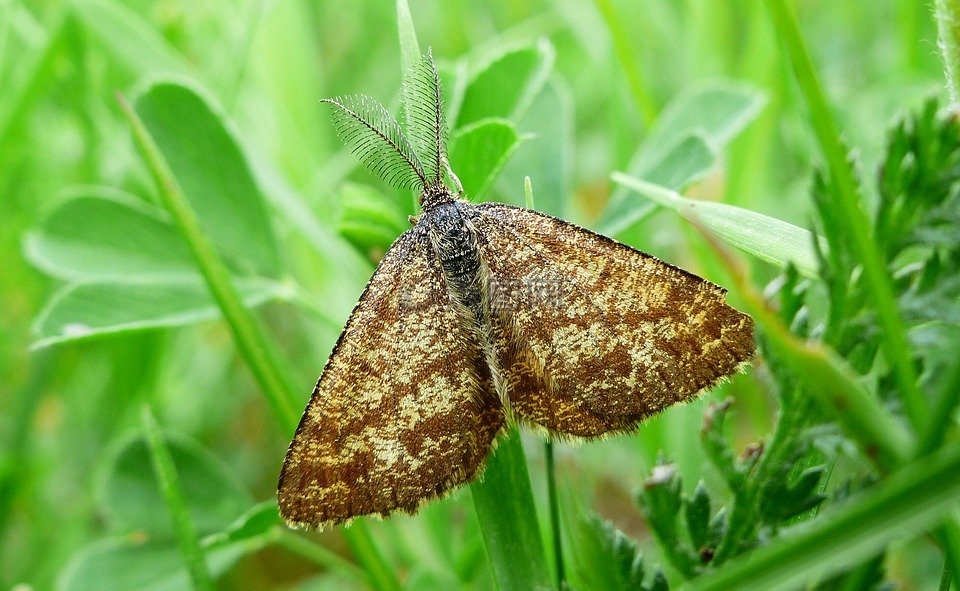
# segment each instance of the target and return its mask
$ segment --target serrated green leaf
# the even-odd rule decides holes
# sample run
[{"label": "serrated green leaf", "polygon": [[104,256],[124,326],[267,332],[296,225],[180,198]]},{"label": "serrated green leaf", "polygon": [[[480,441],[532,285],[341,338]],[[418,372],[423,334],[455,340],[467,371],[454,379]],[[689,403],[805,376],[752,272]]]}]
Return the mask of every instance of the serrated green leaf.
[{"label": "serrated green leaf", "polygon": [[[147,443],[143,437],[136,437],[126,442],[112,457],[100,491],[99,499],[100,509],[115,531],[132,531],[145,533],[152,538],[172,539],[171,523],[165,503],[158,486]],[[252,496],[223,463],[197,443],[185,437],[167,434],[166,438],[189,512],[199,534],[204,535],[221,531],[235,522],[253,503]]]},{"label": "serrated green leaf", "polygon": [[577,526],[575,563],[582,588],[614,591],[643,589],[644,566],[637,542],[631,539],[608,522],[595,515],[579,517]]},{"label": "serrated green leaf", "polygon": [[451,142],[450,160],[455,163],[455,171],[468,197],[475,201],[481,200],[501,171],[509,158],[520,144],[521,139],[513,125],[508,121],[500,119],[486,119],[457,131]]},{"label": "serrated green leaf", "polygon": [[881,551],[895,540],[908,539],[926,532],[940,521],[954,513],[960,492],[960,445],[956,444],[896,471],[884,482],[846,500],[843,506],[831,512],[821,512],[817,519],[799,526],[765,546],[727,564],[723,568],[695,580],[683,588],[688,591],[724,591],[730,589],[741,591],[772,591],[797,589],[843,568],[855,565]]},{"label": "serrated green leaf", "polygon": [[[172,544],[132,536],[99,541],[84,548],[75,554],[61,576],[57,588],[61,591],[128,591],[134,589],[141,591],[180,591],[190,588],[190,579],[177,548]],[[257,550],[256,546],[238,543],[211,549],[206,554],[206,563],[214,578],[224,573],[243,556]]]},{"label": "serrated green leaf", "polygon": [[100,188],[77,189],[76,196],[60,205],[24,241],[25,254],[37,267],[54,276],[67,279],[103,279],[121,281],[136,281],[146,277],[191,273],[195,265],[187,247],[163,211],[122,192]]},{"label": "serrated green leaf", "polygon": [[279,258],[272,229],[262,197],[227,119],[205,94],[186,84],[170,81],[153,82],[135,101],[135,109],[166,160],[205,232],[219,248],[224,257],[245,263],[254,273],[268,277],[280,276]]},{"label": "serrated green leaf", "polygon": [[809,277],[819,277],[819,265],[814,248],[814,240],[819,241],[822,249],[826,249],[826,243],[810,231],[762,214],[727,204],[688,199],[671,190],[615,172],[612,176],[614,181],[637,192],[662,206],[672,209],[687,219],[701,224],[729,244],[760,259],[780,267],[792,264],[801,273]]},{"label": "serrated green leaf", "polygon": [[474,76],[467,86],[455,127],[460,128],[487,118],[515,119],[522,116],[545,82],[554,61],[554,49],[548,42],[543,41],[534,46],[508,51],[497,58]]},{"label": "serrated green leaf", "polygon": [[[68,285],[48,301],[35,322],[34,331],[37,337],[33,347],[42,347],[61,342],[95,337],[125,331],[188,325],[220,317],[220,310],[214,302],[206,285],[197,274],[128,283],[85,283]],[[236,287],[246,307],[253,307],[288,295],[289,289],[283,285],[267,279],[236,279]]]},{"label": "serrated green leaf", "polygon": [[682,506],[681,495],[681,478],[677,473],[676,466],[672,464],[657,464],[644,483],[643,489],[637,496],[637,500],[650,527],[657,539],[665,555],[675,567],[687,578],[694,576],[699,568],[699,557],[690,550],[681,540],[678,529],[678,514]]},{"label": "serrated green leaf", "polygon": [[710,498],[702,479],[698,484],[691,498],[684,498],[684,515],[693,547],[698,549],[711,546],[711,536],[710,525],[711,511]]}]

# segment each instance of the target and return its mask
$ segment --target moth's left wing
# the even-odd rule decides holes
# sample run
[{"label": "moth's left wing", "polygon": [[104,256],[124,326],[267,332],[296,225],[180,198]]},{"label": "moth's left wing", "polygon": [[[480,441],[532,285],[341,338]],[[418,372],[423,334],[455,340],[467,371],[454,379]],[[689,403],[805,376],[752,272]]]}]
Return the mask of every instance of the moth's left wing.
[{"label": "moth's left wing", "polygon": [[501,403],[493,392],[492,379],[476,332],[450,300],[439,263],[425,234],[414,228],[401,236],[383,258],[351,316],[319,380],[288,451],[278,485],[279,509],[285,520],[293,526],[321,526],[340,523],[365,514],[386,515],[395,510],[414,512],[422,502],[443,494],[478,474],[504,421]]}]

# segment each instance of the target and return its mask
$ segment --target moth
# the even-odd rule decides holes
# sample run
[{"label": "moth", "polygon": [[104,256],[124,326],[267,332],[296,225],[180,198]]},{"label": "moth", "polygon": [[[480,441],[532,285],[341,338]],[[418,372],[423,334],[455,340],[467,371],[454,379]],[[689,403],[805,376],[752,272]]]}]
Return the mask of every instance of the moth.
[{"label": "moth", "polygon": [[[420,190],[420,214],[384,255],[354,309],[325,366],[287,452],[277,488],[280,515],[293,527],[319,527],[346,522],[360,515],[387,516],[396,510],[414,513],[422,504],[480,475],[495,440],[511,420],[535,426],[558,438],[589,438],[637,430],[639,423],[673,404],[693,398],[741,368],[754,354],[753,321],[725,303],[725,289],[616,241],[554,217],[504,203],[469,203],[447,160],[442,85],[430,51],[405,77],[402,101],[407,133],[379,102],[363,95],[329,98],[338,134],[370,171],[396,186]],[[448,176],[456,190],[444,184]]]}]

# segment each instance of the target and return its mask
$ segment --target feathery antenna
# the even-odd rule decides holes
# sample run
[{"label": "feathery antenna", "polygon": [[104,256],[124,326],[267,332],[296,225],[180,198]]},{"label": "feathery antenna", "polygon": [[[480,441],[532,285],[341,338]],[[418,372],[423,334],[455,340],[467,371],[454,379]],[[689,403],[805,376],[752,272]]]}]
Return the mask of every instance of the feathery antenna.
[{"label": "feathery antenna", "polygon": [[423,56],[407,74],[404,79],[401,97],[406,128],[415,151],[420,156],[429,184],[441,184],[446,170],[444,163],[446,156],[446,130],[441,82],[432,55],[432,50],[428,49],[427,55]]},{"label": "feathery antenna", "polygon": [[321,101],[335,106],[334,123],[339,137],[371,172],[393,186],[408,189],[421,189],[429,185],[431,180],[424,172],[424,168],[396,120],[378,101],[364,95],[350,95]]}]

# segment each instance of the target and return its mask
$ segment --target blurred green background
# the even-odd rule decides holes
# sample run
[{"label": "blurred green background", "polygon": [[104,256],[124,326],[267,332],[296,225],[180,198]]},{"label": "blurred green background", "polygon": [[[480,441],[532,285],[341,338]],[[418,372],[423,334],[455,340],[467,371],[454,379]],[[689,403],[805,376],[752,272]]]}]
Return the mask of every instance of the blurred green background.
[{"label": "blurred green background", "polygon": [[[231,166],[246,160],[254,180],[233,178],[222,190],[256,184],[266,204],[260,220],[275,236],[276,268],[260,273],[276,281],[259,293],[258,317],[290,364],[285,378],[302,390],[299,411],[379,255],[406,226],[413,199],[372,179],[339,144],[321,98],[362,91],[394,110],[402,73],[395,5],[387,0],[223,2],[77,0],[73,2],[0,0],[0,588],[99,588],[77,574],[111,544],[145,540],[170,526],[151,483],[150,460],[141,442],[141,409],[148,402],[177,456],[192,468],[181,475],[188,493],[206,494],[201,533],[220,531],[258,501],[270,501],[290,433],[278,426],[223,323],[199,312],[157,322],[184,327],[152,329],[130,322],[111,334],[57,338],[36,321],[83,308],[69,297],[101,298],[89,267],[110,266],[109,252],[77,247],[76,232],[114,232],[117,226],[100,228],[91,208],[61,209],[80,195],[155,206],[158,194],[119,108],[117,92],[133,98],[157,80],[181,81],[204,97],[244,154],[207,154],[210,176],[240,174]],[[530,175],[539,208],[595,228],[612,191],[610,172],[626,169],[668,104],[706,84],[740,87],[758,106],[720,149],[718,162],[691,192],[701,198],[732,203],[807,227],[811,219],[808,191],[817,153],[794,82],[761,3],[714,0],[411,2],[409,6],[422,50],[432,46],[450,96],[472,91],[491,102],[528,84],[529,104],[512,106],[517,131],[528,134],[483,199],[523,204],[523,177]],[[848,146],[856,147],[867,171],[876,169],[889,120],[944,87],[934,22],[925,3],[908,0],[837,2],[800,0],[792,4]],[[650,538],[629,497],[663,448],[676,461],[691,491],[705,464],[695,437],[707,399],[720,400],[722,391],[655,419],[640,436],[557,449],[561,495],[569,506],[588,506],[642,541]],[[442,586],[450,572],[482,589],[490,583],[467,493],[411,517],[371,526],[409,588]],[[223,558],[223,589],[341,588],[350,573],[312,575],[317,568],[288,547],[296,542],[260,539],[263,550]],[[654,213],[616,234],[636,246],[723,284],[726,280],[703,241],[668,213]],[[735,449],[767,434],[776,408],[760,380],[740,376],[725,388],[738,402]],[[176,274],[184,253],[149,250],[168,243],[116,232],[103,241],[142,249],[140,264]],[[536,57],[538,67],[478,88],[468,84],[493,61],[516,49]],[[931,554],[908,548],[890,561],[894,579],[924,573]],[[531,436],[526,444],[537,498],[544,488],[539,442]],[[160,571],[175,571],[179,558],[173,545],[148,558]],[[318,535],[321,546],[351,560],[345,540],[335,531]],[[133,303],[122,289],[115,308],[161,305],[156,291]],[[252,213],[227,208],[217,212],[227,230]],[[763,286],[778,270],[753,261],[754,282]],[[449,549],[429,536],[449,531]],[[241,230],[237,242],[267,240]],[[119,573],[144,557],[114,564]],[[72,274],[64,260],[89,271]]]}]

